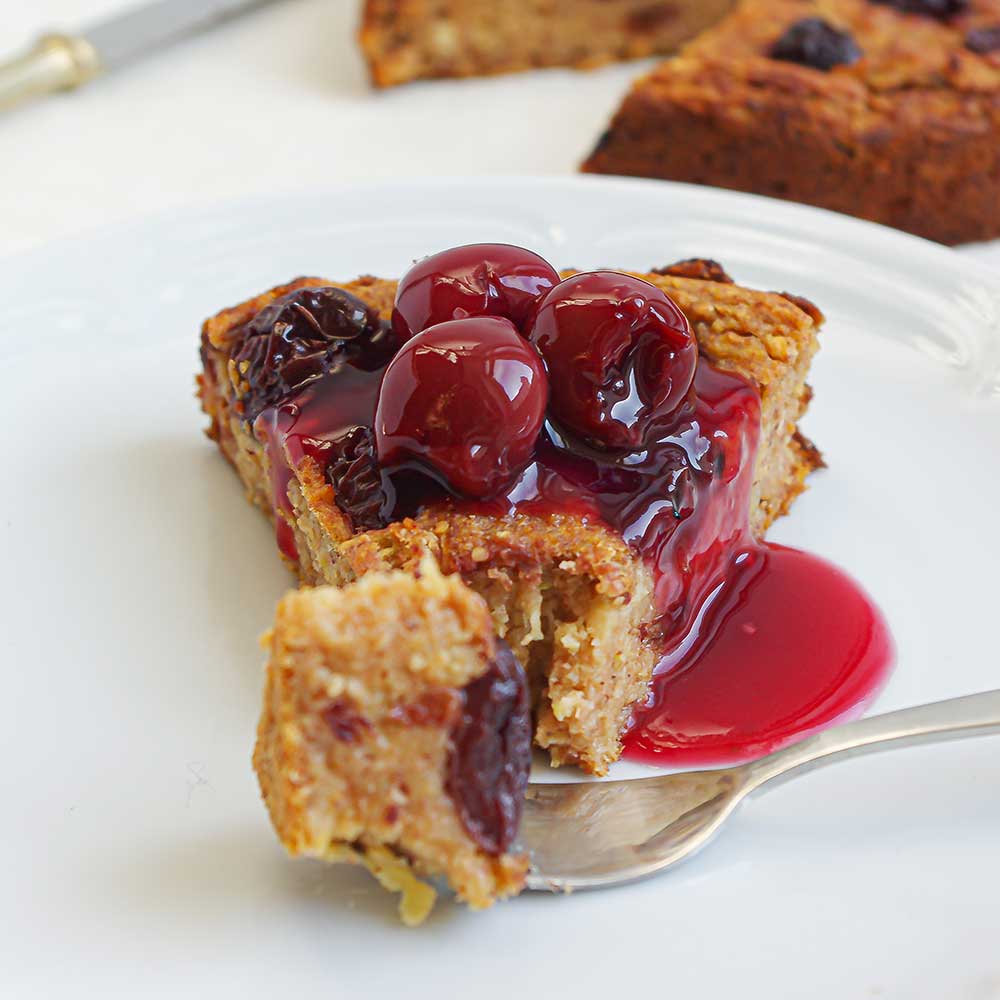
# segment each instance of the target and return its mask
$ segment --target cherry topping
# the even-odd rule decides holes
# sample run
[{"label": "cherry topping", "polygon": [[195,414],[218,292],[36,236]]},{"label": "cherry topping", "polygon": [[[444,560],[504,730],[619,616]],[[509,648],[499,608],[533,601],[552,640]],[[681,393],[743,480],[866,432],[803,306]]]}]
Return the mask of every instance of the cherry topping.
[{"label": "cherry topping", "polygon": [[892,7],[905,13],[923,14],[941,19],[946,19],[965,11],[969,5],[968,0],[872,0],[872,2]]},{"label": "cherry topping", "polygon": [[862,52],[851,34],[837,29],[821,18],[813,17],[800,20],[789,27],[774,44],[770,54],[774,59],[796,63],[819,70],[827,71],[838,65],[851,65],[861,58]]},{"label": "cherry topping", "polygon": [[971,30],[966,34],[965,44],[968,49],[978,54],[987,54],[1000,51],[1000,23],[994,25]]},{"label": "cherry topping", "polygon": [[418,466],[441,478],[453,491],[476,498],[497,494],[529,461],[544,420],[548,391],[544,363],[507,318],[477,317],[436,324],[406,342],[387,368],[381,386],[375,422],[378,455],[382,464],[397,468],[415,459]]},{"label": "cherry topping", "polygon": [[232,356],[245,419],[251,422],[266,407],[274,404],[317,377],[349,364],[365,370],[374,370],[384,365],[393,352],[395,344],[390,328],[380,319],[377,312],[354,296],[336,287],[309,287],[296,290],[277,299],[258,313],[243,329],[240,344]]},{"label": "cherry topping", "polygon": [[398,336],[404,340],[435,324],[471,316],[499,316],[508,318],[520,327],[525,322],[538,296],[559,282],[559,275],[542,257],[528,250],[505,244],[474,244],[449,249],[418,261],[404,276],[398,286],[392,321]]},{"label": "cherry topping", "polygon": [[537,312],[525,332],[547,364],[551,381],[551,413],[560,424],[598,446],[632,449],[642,446],[652,426],[672,414],[686,397],[691,386],[697,361],[697,348],[685,315],[665,293],[646,281],[610,270],[580,273],[561,282],[539,301]]}]

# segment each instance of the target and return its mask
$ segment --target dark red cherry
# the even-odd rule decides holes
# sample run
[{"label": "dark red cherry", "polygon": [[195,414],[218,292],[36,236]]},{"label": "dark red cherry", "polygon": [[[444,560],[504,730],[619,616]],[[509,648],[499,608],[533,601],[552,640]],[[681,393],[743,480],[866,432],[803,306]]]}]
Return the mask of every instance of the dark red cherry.
[{"label": "dark red cherry", "polygon": [[401,339],[406,339],[435,324],[471,316],[502,316],[520,326],[526,321],[538,296],[558,283],[559,275],[541,256],[522,248],[504,244],[473,244],[449,249],[418,261],[403,277],[398,286],[392,320],[394,328]]},{"label": "dark red cherry", "polygon": [[611,448],[636,448],[642,445],[653,423],[669,416],[687,396],[697,363],[697,347],[685,316],[666,294],[646,281],[610,270],[580,273],[558,284],[539,301],[537,312],[525,332],[547,364],[551,387],[550,411],[560,424],[590,441]]},{"label": "dark red cherry", "polygon": [[472,497],[486,497],[500,492],[529,461],[544,420],[548,394],[547,378],[541,359],[508,319],[496,317],[475,317],[438,324],[419,333],[404,344],[387,368],[381,386],[375,421],[378,454],[381,464],[397,468],[412,461],[441,478],[454,491]]},{"label": "dark red cherry", "polygon": [[395,351],[395,338],[389,325],[380,319],[377,310],[339,287],[323,286],[299,288],[275,300],[259,312],[240,332],[240,340],[233,353],[233,361],[245,420],[252,422],[263,409],[277,403],[316,378],[350,365],[363,370],[374,370],[385,364]]}]

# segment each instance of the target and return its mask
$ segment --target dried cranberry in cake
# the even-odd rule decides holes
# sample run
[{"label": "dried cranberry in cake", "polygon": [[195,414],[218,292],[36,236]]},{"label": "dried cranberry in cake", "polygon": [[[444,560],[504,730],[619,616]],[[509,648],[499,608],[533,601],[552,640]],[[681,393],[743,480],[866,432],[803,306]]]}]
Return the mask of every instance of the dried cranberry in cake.
[{"label": "dried cranberry in cake", "polygon": [[392,322],[399,337],[404,340],[435,324],[471,316],[501,316],[509,319],[519,326],[525,322],[538,296],[559,282],[559,275],[542,257],[526,249],[504,244],[474,244],[449,249],[418,261],[404,276],[398,286]]},{"label": "dried cranberry in cake", "polygon": [[334,488],[334,498],[337,505],[350,519],[355,530],[366,530],[384,527],[390,520],[395,498],[394,490],[388,476],[379,466],[376,455],[374,436],[371,428],[358,426],[330,441],[328,453],[330,457],[326,470],[327,479]]},{"label": "dried cranberry in cake", "polygon": [[685,399],[692,384],[697,358],[697,348],[685,315],[666,294],[646,281],[611,270],[579,273],[560,283],[542,298],[525,334],[546,361],[551,381],[551,413],[560,425],[598,446],[631,450],[642,446],[652,426],[672,414]]},{"label": "dried cranberry in cake", "polygon": [[529,461],[544,420],[548,392],[547,379],[542,361],[509,320],[496,317],[477,317],[436,324],[406,342],[386,369],[380,390],[375,425],[379,461],[393,469],[413,462],[442,480],[453,491],[471,497],[486,497],[498,494]]},{"label": "dried cranberry in cake", "polygon": [[839,30],[821,18],[812,17],[800,20],[789,27],[773,45],[770,54],[774,59],[796,63],[826,72],[837,65],[850,65],[861,59],[862,51],[849,32]]},{"label": "dried cranberry in cake", "polygon": [[946,19],[961,13],[968,9],[968,0],[870,0],[874,3],[892,7],[905,13],[923,14],[941,19]]},{"label": "dried cranberry in cake", "polygon": [[488,854],[499,855],[508,850],[517,835],[531,764],[531,712],[527,681],[522,667],[506,643],[498,639],[496,656],[487,672],[464,688],[464,705],[461,717],[453,728],[446,787],[457,807],[464,827],[472,839]]},{"label": "dried cranberry in cake", "polygon": [[395,341],[390,328],[379,317],[377,311],[351,294],[335,287],[309,287],[298,289],[274,301],[259,312],[243,329],[230,363],[230,374],[241,401],[243,418],[252,422],[263,409],[278,402],[315,378],[349,364],[364,370],[375,370],[384,365],[394,351]]},{"label": "dried cranberry in cake", "polygon": [[965,40],[965,46],[972,52],[983,55],[995,52],[1000,52],[1000,24],[970,30],[967,34]]}]

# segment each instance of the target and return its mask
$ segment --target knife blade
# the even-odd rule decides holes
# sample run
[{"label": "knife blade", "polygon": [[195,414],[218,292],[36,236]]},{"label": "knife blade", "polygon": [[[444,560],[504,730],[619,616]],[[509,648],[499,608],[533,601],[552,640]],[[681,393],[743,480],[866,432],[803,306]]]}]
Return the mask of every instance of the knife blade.
[{"label": "knife blade", "polygon": [[102,74],[114,70],[145,55],[276,1],[272,0],[154,0],[91,25],[77,33],[42,35],[28,52],[0,65],[0,111],[29,99],[62,90],[74,89]]},{"label": "knife blade", "polygon": [[93,46],[102,65],[106,70],[111,71],[150,52],[202,32],[257,8],[265,6],[275,0],[156,0],[85,28],[80,34]]}]

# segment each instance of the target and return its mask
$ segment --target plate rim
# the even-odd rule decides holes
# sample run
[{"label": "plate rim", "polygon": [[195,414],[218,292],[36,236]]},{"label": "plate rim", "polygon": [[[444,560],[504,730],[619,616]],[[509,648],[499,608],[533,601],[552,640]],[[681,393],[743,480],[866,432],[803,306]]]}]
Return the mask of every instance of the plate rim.
[{"label": "plate rim", "polygon": [[[560,174],[438,175],[353,181],[305,190],[263,191],[231,198],[194,200],[177,207],[138,214],[132,218],[90,227],[34,245],[0,253],[0,264],[17,266],[48,254],[80,248],[95,241],[111,239],[164,225],[204,224],[215,218],[230,217],[255,206],[293,204],[314,199],[324,201],[379,191],[427,190],[435,193],[494,185],[527,188],[571,188],[648,193],[654,196],[675,196],[706,204],[728,204],[737,218],[752,206],[767,209],[787,218],[800,231],[810,220],[821,222],[832,234],[895,244],[912,254],[951,269],[977,273],[986,283],[1000,287],[1000,276],[981,260],[958,254],[956,247],[941,244],[882,224],[803,203],[753,193],[685,182],[618,175]],[[862,242],[868,255],[872,249],[870,242]]]}]

